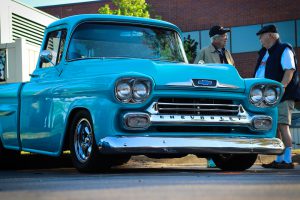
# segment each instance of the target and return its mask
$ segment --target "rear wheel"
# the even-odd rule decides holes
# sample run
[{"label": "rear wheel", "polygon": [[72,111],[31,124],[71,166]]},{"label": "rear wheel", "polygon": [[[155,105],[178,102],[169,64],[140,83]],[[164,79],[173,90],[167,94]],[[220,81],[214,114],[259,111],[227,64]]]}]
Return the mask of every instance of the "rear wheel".
[{"label": "rear wheel", "polygon": [[257,154],[219,154],[221,155],[216,155],[212,157],[213,160],[217,167],[223,170],[228,171],[243,171],[251,167],[255,162],[257,158]]},{"label": "rear wheel", "polygon": [[107,161],[107,157],[103,156],[98,153],[94,135],[93,126],[90,114],[86,111],[83,110],[76,113],[72,121],[70,131],[70,148],[72,161],[74,166],[78,171],[83,172],[92,172],[110,168],[111,166]]}]

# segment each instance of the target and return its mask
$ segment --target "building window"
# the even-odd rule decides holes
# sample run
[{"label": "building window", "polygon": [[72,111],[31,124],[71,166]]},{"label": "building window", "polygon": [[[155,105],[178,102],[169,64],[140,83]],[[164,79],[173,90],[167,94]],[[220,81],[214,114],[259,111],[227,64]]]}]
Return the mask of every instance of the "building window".
[{"label": "building window", "polygon": [[232,27],[231,31],[232,37],[232,53],[236,53],[249,52],[258,51],[261,47],[261,43],[260,45],[259,39],[256,35],[257,32],[261,29],[261,25],[252,25],[250,26],[236,27]]},{"label": "building window", "polygon": [[190,38],[194,40],[198,43],[197,48],[198,46],[197,51],[197,53],[200,49],[200,45],[199,40],[200,36],[199,35],[199,31],[194,31],[192,32],[185,32],[181,35],[183,35],[183,42],[190,34]]},{"label": "building window", "polygon": [[294,48],[296,46],[295,37],[295,22],[293,21],[286,21],[284,22],[279,22],[264,24],[265,27],[265,25],[274,24],[276,26],[280,35],[280,39],[283,43],[284,42],[291,44]]},{"label": "building window", "polygon": [[203,48],[210,45],[211,41],[210,43],[209,30],[203,30],[203,32],[202,30],[200,34],[201,36],[201,47],[199,48]]},{"label": "building window", "polygon": [[[201,36],[201,48],[203,48],[208,46],[212,43],[211,42],[209,35],[209,30],[204,30],[200,32]],[[229,31],[227,34],[227,39],[228,37],[227,42],[225,48],[230,51],[231,51],[230,44],[231,37],[231,33]]]},{"label": "building window", "polygon": [[297,46],[300,47],[300,20],[297,20]]}]

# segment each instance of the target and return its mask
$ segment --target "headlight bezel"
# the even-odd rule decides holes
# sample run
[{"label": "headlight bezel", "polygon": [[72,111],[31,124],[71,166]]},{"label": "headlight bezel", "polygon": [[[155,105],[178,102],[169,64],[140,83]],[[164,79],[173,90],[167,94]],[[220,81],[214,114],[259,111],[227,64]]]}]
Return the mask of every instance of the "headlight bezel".
[{"label": "headlight bezel", "polygon": [[[129,82],[123,81],[121,81],[116,85],[115,90],[115,94],[119,101],[124,102],[128,102],[132,97],[132,89]],[[120,95],[119,88],[122,84],[126,85],[125,84],[129,87],[129,93],[127,97],[123,97]]]},{"label": "headlight bezel", "polygon": [[[139,77],[125,77],[117,80],[115,84],[115,97],[119,102],[126,103],[134,104],[138,103],[142,103],[146,101],[149,97],[151,93],[152,89],[152,82],[149,78]],[[131,89],[131,93],[130,98],[125,99],[125,100],[121,98],[120,97],[118,94],[118,85],[123,83],[127,83],[130,87]],[[136,91],[134,91],[135,87],[138,84],[142,84],[144,85],[146,89],[145,96],[141,97],[140,98]]]},{"label": "headlight bezel", "polygon": [[[150,82],[142,80],[135,80],[132,87],[132,92],[133,100],[136,102],[142,102],[146,99],[147,99],[150,93],[150,89],[149,91],[150,87],[151,89]],[[145,90],[145,94],[146,95],[142,96],[135,90],[137,89],[136,86],[138,85],[142,85],[144,86],[146,91]]]},{"label": "headlight bezel", "polygon": [[[279,85],[273,84],[267,84],[260,83],[262,84],[256,84],[251,87],[249,94],[249,100],[251,104],[257,107],[263,108],[265,107],[269,107],[273,106],[279,102],[280,95],[282,90]],[[262,91],[262,98],[260,101],[256,102],[255,103],[251,97],[253,91],[258,88]],[[267,100],[267,94],[266,94],[269,89],[273,89],[273,90],[275,93],[275,100],[272,102]]]},{"label": "headlight bezel", "polygon": [[[249,98],[251,103],[254,104],[260,104],[264,99],[264,91],[262,87],[261,89],[261,85],[257,85],[253,87],[252,87],[249,94]],[[254,101],[252,97],[252,92],[255,90],[259,90],[261,94],[261,99],[257,101]]]},{"label": "headlight bezel", "polygon": [[[277,103],[280,95],[280,92],[278,92],[279,90],[274,87],[266,86],[266,87],[263,94],[265,101],[268,105],[273,105]],[[267,98],[265,94],[269,89],[273,90],[275,93],[275,100],[272,102],[267,100]]]}]

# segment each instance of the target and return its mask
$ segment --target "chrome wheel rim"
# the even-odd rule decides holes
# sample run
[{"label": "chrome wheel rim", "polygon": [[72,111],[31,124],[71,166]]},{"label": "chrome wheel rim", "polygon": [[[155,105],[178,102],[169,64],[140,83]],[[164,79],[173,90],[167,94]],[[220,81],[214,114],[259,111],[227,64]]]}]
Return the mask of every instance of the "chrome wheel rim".
[{"label": "chrome wheel rim", "polygon": [[90,157],[92,152],[93,139],[92,128],[91,124],[90,123],[87,119],[83,118],[77,123],[74,135],[74,144],[76,156],[78,160],[82,163],[86,162]]}]

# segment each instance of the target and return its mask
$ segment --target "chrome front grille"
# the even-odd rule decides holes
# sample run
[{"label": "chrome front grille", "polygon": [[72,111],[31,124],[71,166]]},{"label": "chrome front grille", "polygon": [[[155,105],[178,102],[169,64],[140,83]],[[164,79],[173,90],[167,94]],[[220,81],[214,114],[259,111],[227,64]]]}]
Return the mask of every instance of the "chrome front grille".
[{"label": "chrome front grille", "polygon": [[208,99],[196,99],[176,98],[162,98],[157,102],[155,106],[155,110],[160,114],[167,114],[190,115],[201,115],[220,116],[218,115],[225,116],[237,116],[240,111],[240,106],[238,105],[234,105],[232,101],[230,100]]}]

